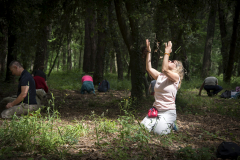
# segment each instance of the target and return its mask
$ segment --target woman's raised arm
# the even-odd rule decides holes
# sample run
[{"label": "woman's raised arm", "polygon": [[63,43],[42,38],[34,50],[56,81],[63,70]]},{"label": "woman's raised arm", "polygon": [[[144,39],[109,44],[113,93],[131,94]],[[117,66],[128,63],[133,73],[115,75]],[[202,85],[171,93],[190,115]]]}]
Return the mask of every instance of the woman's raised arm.
[{"label": "woman's raised arm", "polygon": [[147,49],[146,58],[146,69],[151,76],[156,80],[157,80],[157,79],[160,74],[161,73],[156,70],[157,69],[152,68],[151,61],[151,50],[150,43],[148,39],[146,39],[146,51]]}]

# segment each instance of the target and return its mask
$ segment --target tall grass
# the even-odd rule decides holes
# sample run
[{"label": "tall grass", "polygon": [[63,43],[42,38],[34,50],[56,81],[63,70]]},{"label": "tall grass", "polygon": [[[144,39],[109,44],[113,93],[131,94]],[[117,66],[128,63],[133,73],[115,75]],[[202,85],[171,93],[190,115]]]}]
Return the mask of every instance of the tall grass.
[{"label": "tall grass", "polygon": [[71,145],[78,143],[80,137],[84,136],[89,132],[89,128],[81,123],[79,123],[73,126],[67,125],[69,126],[61,126],[57,125],[60,123],[59,114],[57,111],[50,112],[50,110],[48,107],[48,112],[46,116],[41,116],[40,109],[26,116],[18,117],[14,115],[12,120],[10,121],[5,120],[0,128],[0,159],[5,159],[10,158],[17,155],[12,154],[15,153],[21,153],[23,152],[28,153],[32,153],[37,154],[36,153],[44,155],[47,154],[53,154],[60,159],[64,159],[65,155],[71,147],[66,149],[61,146],[66,144]]}]

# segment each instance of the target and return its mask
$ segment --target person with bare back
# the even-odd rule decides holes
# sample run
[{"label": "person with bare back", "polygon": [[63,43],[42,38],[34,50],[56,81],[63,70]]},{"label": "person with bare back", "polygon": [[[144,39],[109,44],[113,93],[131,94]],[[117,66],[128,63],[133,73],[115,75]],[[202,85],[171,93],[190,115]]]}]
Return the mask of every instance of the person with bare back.
[{"label": "person with bare back", "polygon": [[184,76],[184,69],[181,61],[175,60],[169,60],[170,53],[172,52],[172,45],[171,41],[165,44],[165,52],[162,65],[162,72],[157,71],[156,69],[152,68],[151,61],[151,52],[150,43],[148,39],[146,41],[146,50],[144,51],[146,55],[146,69],[149,73],[156,81],[154,88],[155,94],[154,93],[155,101],[153,105],[158,111],[157,117],[151,118],[146,116],[140,124],[144,125],[149,132],[152,131],[160,135],[162,134],[166,134],[170,133],[174,126],[174,122],[176,121],[176,107],[175,100],[177,92],[181,85],[182,80]]}]

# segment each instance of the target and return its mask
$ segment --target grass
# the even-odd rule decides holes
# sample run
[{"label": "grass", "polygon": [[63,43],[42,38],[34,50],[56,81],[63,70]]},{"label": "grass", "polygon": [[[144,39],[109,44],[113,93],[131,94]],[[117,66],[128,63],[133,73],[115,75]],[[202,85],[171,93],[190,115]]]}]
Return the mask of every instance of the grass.
[{"label": "grass", "polygon": [[[47,80],[48,82],[49,87],[60,90],[66,90],[64,89],[73,90],[80,90],[82,85],[81,79],[82,77],[82,72],[78,70],[74,70],[72,71],[68,71],[60,72],[54,71]],[[104,78],[104,79],[108,80],[110,84],[110,88],[113,90],[130,90],[131,88],[131,81],[125,78],[124,80],[120,81],[117,78],[117,74],[106,74]],[[95,88],[96,90],[98,86],[95,86]]]},{"label": "grass", "polygon": [[[54,95],[50,101],[45,115],[39,110],[31,115],[23,116],[19,118],[14,115],[13,120],[9,121],[5,120],[0,127],[0,159],[5,159],[21,157],[27,159],[36,157],[41,155],[42,160],[49,159],[68,159],[73,156],[73,150],[77,151],[74,155],[77,160],[88,154],[75,146],[81,145],[81,139],[88,138],[88,141],[93,141],[96,148],[101,149],[103,156],[108,159],[164,159],[164,157],[170,155],[178,159],[211,159],[215,158],[216,147],[208,146],[193,148],[188,141],[192,141],[196,139],[208,142],[209,139],[219,139],[237,141],[239,138],[231,131],[220,131],[212,132],[199,127],[201,131],[199,135],[192,135],[191,129],[184,129],[179,133],[170,132],[170,134],[159,136],[145,130],[140,124],[139,114],[142,114],[145,110],[134,108],[132,100],[128,97],[126,91],[126,96],[121,100],[115,100],[112,94],[112,100],[105,103],[99,104],[93,100],[89,102],[88,107],[94,110],[94,108],[104,108],[106,111],[99,115],[92,111],[90,115],[86,115],[82,120],[75,120],[74,123],[64,124],[57,110],[55,110],[55,101]],[[218,97],[207,97],[206,92],[202,91],[202,96],[197,96],[202,80],[195,78],[188,82],[183,82],[181,89],[178,91],[176,100],[177,112],[182,115],[186,115],[200,117],[213,113],[215,114],[226,115],[230,117],[240,118],[240,101],[232,99],[221,99]],[[59,90],[80,90],[81,86],[81,74],[76,70],[71,72],[53,72],[48,81],[49,87]],[[110,83],[112,90],[131,90],[131,84],[129,80],[118,81],[115,73],[104,76]],[[240,80],[239,77],[234,79],[233,83],[229,84],[222,83],[222,77],[218,77],[220,85],[229,90],[239,85]],[[120,108],[120,114],[114,118],[108,118],[108,106],[117,106]],[[143,98],[142,104],[150,107],[154,100],[153,97]],[[175,151],[165,150],[175,145],[179,145]],[[64,108],[65,102],[61,104]],[[198,126],[193,126],[187,125],[193,128]]]}]

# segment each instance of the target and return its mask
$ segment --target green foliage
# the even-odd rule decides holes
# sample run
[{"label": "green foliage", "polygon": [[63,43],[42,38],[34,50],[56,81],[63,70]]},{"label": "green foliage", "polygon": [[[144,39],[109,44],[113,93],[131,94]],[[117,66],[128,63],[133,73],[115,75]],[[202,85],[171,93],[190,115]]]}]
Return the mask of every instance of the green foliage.
[{"label": "green foliage", "polygon": [[218,76],[217,76],[219,85],[223,87],[224,89],[216,96],[211,98],[207,96],[206,92],[203,88],[202,92],[202,96],[198,96],[199,90],[203,82],[204,81],[199,78],[194,78],[190,81],[187,82],[183,81],[183,83],[180,89],[177,94],[176,102],[177,110],[183,113],[188,114],[206,114],[207,112],[211,112],[218,113],[224,115],[228,115],[236,117],[239,117],[239,100],[231,99],[223,99],[219,97],[224,90],[235,90],[236,86],[240,85],[239,81],[239,77],[233,77],[232,82],[231,84],[225,83],[224,84],[222,75]]},{"label": "green foliage", "polygon": [[69,71],[63,71],[59,72],[55,71],[51,73],[51,76],[47,79],[49,86],[50,87],[54,89],[64,90],[65,89],[74,90],[78,90],[80,91],[82,84],[81,80],[82,78],[82,73],[78,70],[73,70]]},{"label": "green foliage", "polygon": [[[120,81],[118,79],[117,74],[107,74],[105,75],[105,79],[107,79],[108,80],[110,84],[110,88],[113,90],[130,90],[131,88],[131,81],[126,79],[126,77],[124,80]],[[126,76],[126,75],[127,74],[123,75]]]},{"label": "green foliage", "polygon": [[69,126],[58,127],[58,123],[60,123],[59,114],[57,110],[50,111],[48,106],[48,112],[46,116],[42,116],[40,113],[40,109],[26,116],[18,117],[14,115],[12,120],[9,122],[5,120],[3,124],[0,128],[0,142],[1,140],[0,149],[1,147],[0,154],[0,159],[3,158],[3,159],[11,157],[13,151],[22,152],[34,152],[42,154],[54,154],[58,155],[61,160],[66,154],[71,147],[64,149],[58,150],[58,148],[66,144],[70,146],[79,142],[78,138],[86,135],[89,129],[81,123],[79,123],[74,126],[67,125]]}]

